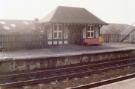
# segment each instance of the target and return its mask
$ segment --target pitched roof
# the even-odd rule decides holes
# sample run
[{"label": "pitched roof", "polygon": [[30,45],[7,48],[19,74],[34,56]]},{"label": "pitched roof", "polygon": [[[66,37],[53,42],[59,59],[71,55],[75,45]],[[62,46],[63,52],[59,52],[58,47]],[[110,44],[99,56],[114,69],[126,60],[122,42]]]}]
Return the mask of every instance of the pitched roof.
[{"label": "pitched roof", "polygon": [[131,25],[125,24],[108,24],[110,25],[103,26],[101,29],[101,34],[117,34],[126,35],[130,32],[135,29],[135,27]]},{"label": "pitched roof", "polygon": [[53,11],[47,15],[47,16],[40,20],[40,22],[44,22],[46,23],[50,22],[55,23],[79,23],[83,24],[88,23],[92,24],[91,23],[106,24],[105,22],[101,20],[97,17],[85,9],[83,8],[69,7],[60,6],[58,7]]},{"label": "pitched roof", "polygon": [[1,19],[0,22],[0,31],[1,33],[0,34],[7,33],[11,33],[18,32],[22,33],[27,32],[25,33],[30,32],[33,30],[36,30],[35,23],[34,21],[28,20],[11,20]]}]

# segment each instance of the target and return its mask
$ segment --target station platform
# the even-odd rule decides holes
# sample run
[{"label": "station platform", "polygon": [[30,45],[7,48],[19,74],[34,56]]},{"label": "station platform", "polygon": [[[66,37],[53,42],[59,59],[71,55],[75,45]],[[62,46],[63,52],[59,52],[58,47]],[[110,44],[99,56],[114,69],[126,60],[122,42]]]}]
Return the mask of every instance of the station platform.
[{"label": "station platform", "polygon": [[16,60],[20,59],[18,60],[24,59],[41,58],[57,57],[67,56],[82,55],[89,54],[104,53],[113,52],[122,51],[135,50],[135,46],[131,46],[122,44],[102,44],[104,45],[96,46],[85,46],[71,45],[61,46],[57,47],[59,46],[52,48],[41,49],[25,50],[15,51],[5,52],[7,51],[3,52],[0,52],[0,61],[9,60]]},{"label": "station platform", "polygon": [[113,83],[101,86],[94,88],[89,88],[92,89],[135,89],[135,78],[131,78],[133,79],[129,79],[118,82]]}]

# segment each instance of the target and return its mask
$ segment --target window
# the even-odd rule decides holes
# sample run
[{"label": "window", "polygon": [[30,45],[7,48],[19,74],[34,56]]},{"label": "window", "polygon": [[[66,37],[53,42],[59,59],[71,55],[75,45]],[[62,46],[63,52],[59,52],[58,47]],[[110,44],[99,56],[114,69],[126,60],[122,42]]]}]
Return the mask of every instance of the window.
[{"label": "window", "polygon": [[48,40],[48,45],[59,45],[68,44],[68,37],[69,31],[68,33],[68,28],[63,26],[64,25],[59,24],[55,24],[55,25],[52,26],[54,27],[49,27],[51,28],[47,30]]},{"label": "window", "polygon": [[47,33],[48,36],[48,39],[51,40],[52,38],[52,28],[48,29],[47,31],[48,35]]},{"label": "window", "polygon": [[52,41],[48,41],[48,45],[52,45]]},{"label": "window", "polygon": [[53,37],[55,39],[62,39],[62,27],[60,25],[56,25],[54,26]]},{"label": "window", "polygon": [[86,37],[86,27],[84,27],[83,30],[83,39],[87,38]]},{"label": "window", "polygon": [[68,40],[67,42],[65,39],[64,44],[68,44]]},{"label": "window", "polygon": [[98,27],[95,27],[95,37],[98,38],[99,36],[99,32],[100,34]]},{"label": "window", "polygon": [[69,30],[68,27],[65,27],[64,34],[64,39],[68,39]]},{"label": "window", "polygon": [[57,32],[54,32],[54,39],[57,39]]},{"label": "window", "polygon": [[87,33],[87,38],[94,38],[94,30],[92,26],[88,26]]}]

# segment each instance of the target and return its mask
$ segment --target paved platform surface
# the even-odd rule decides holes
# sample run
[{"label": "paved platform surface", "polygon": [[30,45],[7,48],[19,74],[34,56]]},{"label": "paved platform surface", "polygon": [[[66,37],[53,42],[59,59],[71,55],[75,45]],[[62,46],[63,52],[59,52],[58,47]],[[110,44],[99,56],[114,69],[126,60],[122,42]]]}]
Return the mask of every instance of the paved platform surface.
[{"label": "paved platform surface", "polygon": [[122,80],[124,81],[117,82],[110,84],[101,86],[94,88],[89,88],[92,89],[135,89],[135,78],[131,78],[133,79]]},{"label": "paved platform surface", "polygon": [[104,44],[100,46],[79,46],[75,45],[63,46],[52,48],[41,49],[27,50],[14,51],[10,52],[12,51],[8,52],[0,52],[0,61],[7,60],[15,60],[20,59],[18,60],[23,59],[39,58],[57,57],[64,56],[72,56],[77,55],[90,54],[103,53],[108,52],[119,51],[130,50],[135,49],[135,47],[130,46],[132,47],[126,45],[124,46],[123,44],[123,46],[119,44],[115,45],[117,44]]},{"label": "paved platform surface", "polygon": [[123,43],[105,43],[102,45],[113,47],[131,47],[135,48],[135,44]]}]

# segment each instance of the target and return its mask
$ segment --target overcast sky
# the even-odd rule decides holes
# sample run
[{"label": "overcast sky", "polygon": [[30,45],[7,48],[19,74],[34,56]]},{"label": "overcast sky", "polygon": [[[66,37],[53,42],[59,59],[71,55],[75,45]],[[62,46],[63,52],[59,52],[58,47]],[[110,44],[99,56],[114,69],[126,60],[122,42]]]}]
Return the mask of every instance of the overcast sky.
[{"label": "overcast sky", "polygon": [[32,19],[37,18],[41,19],[42,18],[48,13],[52,10],[56,8],[56,7],[61,5],[64,6],[81,7],[85,8],[91,12],[104,21],[110,23],[124,23],[131,24],[135,22],[135,0],[0,0],[0,19]]}]

